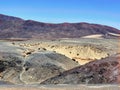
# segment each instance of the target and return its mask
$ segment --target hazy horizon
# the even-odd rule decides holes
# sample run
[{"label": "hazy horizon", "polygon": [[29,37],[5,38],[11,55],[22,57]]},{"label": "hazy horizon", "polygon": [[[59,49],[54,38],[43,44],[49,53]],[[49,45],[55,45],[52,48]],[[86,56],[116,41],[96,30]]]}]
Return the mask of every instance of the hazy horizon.
[{"label": "hazy horizon", "polygon": [[19,17],[23,19],[28,20],[28,19],[42,22],[51,23],[62,23],[66,22],[73,23],[84,22],[98,24],[107,25],[116,28],[120,29],[120,22],[119,24],[120,18],[119,19],[120,14],[119,10],[120,6],[119,5],[120,1],[118,0],[80,0],[59,0],[61,1],[53,0],[43,0],[45,1],[37,0],[20,0],[22,1],[17,0],[5,2],[7,1],[3,0],[2,0],[0,4],[0,14],[3,14],[11,16]]}]

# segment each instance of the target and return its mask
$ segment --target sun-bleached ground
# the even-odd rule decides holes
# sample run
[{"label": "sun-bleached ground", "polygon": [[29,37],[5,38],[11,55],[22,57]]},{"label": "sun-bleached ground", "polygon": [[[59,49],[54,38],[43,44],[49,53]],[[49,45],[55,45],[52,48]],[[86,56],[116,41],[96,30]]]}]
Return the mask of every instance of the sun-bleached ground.
[{"label": "sun-bleached ground", "polygon": [[119,85],[63,85],[57,86],[53,85],[55,86],[49,85],[47,86],[38,86],[40,87],[36,86],[0,86],[0,90],[120,90],[120,89]]},{"label": "sun-bleached ground", "polygon": [[15,46],[18,46],[26,49],[26,51],[22,52],[20,52],[24,55],[28,52],[32,52],[32,53],[36,52],[40,49],[42,49],[55,52],[58,53],[59,53],[68,57],[71,59],[75,60],[81,65],[89,62],[94,60],[98,60],[102,58],[109,57],[107,56],[112,55],[120,52],[118,49],[119,49],[119,40],[115,39],[97,39],[91,38],[93,39],[89,38],[83,38],[79,39],[64,39],[48,41],[32,40],[15,43],[14,47]]},{"label": "sun-bleached ground", "polygon": [[81,38],[99,38],[97,39],[103,38],[103,35],[101,34],[96,34],[92,35],[84,36]]}]

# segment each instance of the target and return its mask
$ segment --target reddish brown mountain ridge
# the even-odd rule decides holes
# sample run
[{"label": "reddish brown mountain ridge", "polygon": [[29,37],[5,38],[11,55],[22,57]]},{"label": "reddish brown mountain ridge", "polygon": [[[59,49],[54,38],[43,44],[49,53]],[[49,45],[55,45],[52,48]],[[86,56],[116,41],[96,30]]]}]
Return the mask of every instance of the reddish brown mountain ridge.
[{"label": "reddish brown mountain ridge", "polygon": [[[3,38],[7,39],[5,38],[38,38],[42,39],[47,38],[45,39],[58,38],[78,38],[83,36],[99,34],[103,35],[104,38],[115,38],[119,36],[114,36],[114,34],[119,34],[120,34],[120,30],[116,29],[115,28],[103,25],[96,24],[82,23],[64,23],[58,24],[44,23],[31,20],[23,20],[23,19],[11,16],[7,16],[7,15],[0,14],[0,36],[1,40]],[[109,34],[109,33],[113,33],[113,34]]]}]

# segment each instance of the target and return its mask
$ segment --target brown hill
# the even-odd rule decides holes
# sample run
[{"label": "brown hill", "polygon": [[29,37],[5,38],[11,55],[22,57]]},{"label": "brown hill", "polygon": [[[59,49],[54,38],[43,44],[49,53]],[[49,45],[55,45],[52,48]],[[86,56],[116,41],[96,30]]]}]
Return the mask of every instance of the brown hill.
[{"label": "brown hill", "polygon": [[31,20],[23,20],[23,19],[11,16],[8,16],[0,14],[0,38],[4,39],[9,38],[36,38],[45,39],[62,38],[77,38],[85,36],[98,34],[102,35],[103,38],[114,38],[119,37],[120,32],[119,30],[112,27],[107,26],[103,25],[96,24],[82,23],[64,23],[58,24],[44,23]]},{"label": "brown hill", "polygon": [[71,70],[69,70],[57,76],[47,80],[41,83],[42,84],[84,84],[82,83],[86,84],[84,83],[89,84],[119,84],[120,82],[120,55],[116,55],[114,56],[110,56],[112,57],[105,58],[101,60],[91,62],[85,65],[75,68]]}]

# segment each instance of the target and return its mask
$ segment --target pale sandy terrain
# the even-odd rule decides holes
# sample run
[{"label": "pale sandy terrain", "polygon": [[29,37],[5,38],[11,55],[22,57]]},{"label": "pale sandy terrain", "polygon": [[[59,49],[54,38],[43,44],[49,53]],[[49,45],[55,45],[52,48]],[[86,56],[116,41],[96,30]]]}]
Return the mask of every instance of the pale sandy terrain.
[{"label": "pale sandy terrain", "polygon": [[22,52],[24,51],[20,52],[24,55],[25,55],[25,53],[29,52],[33,52],[33,53],[38,51],[40,49],[44,49],[49,51],[53,51],[54,52],[59,53],[68,57],[72,59],[77,61],[80,65],[87,63],[94,60],[98,60],[102,58],[109,57],[107,56],[112,55],[120,52],[118,49],[119,49],[119,45],[118,42],[120,41],[113,39],[85,39],[81,38],[83,39],[66,39],[50,41],[39,41],[37,40],[24,42],[20,43],[16,43],[15,46],[19,46],[23,48],[26,48],[26,51]]},{"label": "pale sandy terrain", "polygon": [[120,87],[116,85],[107,85],[99,86],[101,85],[97,86],[98,85],[95,86],[91,85],[93,86],[83,85],[69,85],[55,86],[49,85],[47,86],[41,86],[37,87],[27,86],[6,86],[8,87],[4,86],[0,86],[0,90],[120,90]]},{"label": "pale sandy terrain", "polygon": [[93,34],[95,35],[90,35],[82,37],[83,38],[103,38],[103,35],[101,34]]},{"label": "pale sandy terrain", "polygon": [[120,36],[120,34],[111,33],[107,33],[114,36]]},{"label": "pale sandy terrain", "polygon": [[[104,35],[100,34],[94,34],[90,35],[81,37],[84,38],[96,38],[94,39],[98,38],[96,39],[104,38]],[[106,34],[106,36],[109,35],[113,36],[120,37],[120,34],[110,33],[110,32]]]}]

